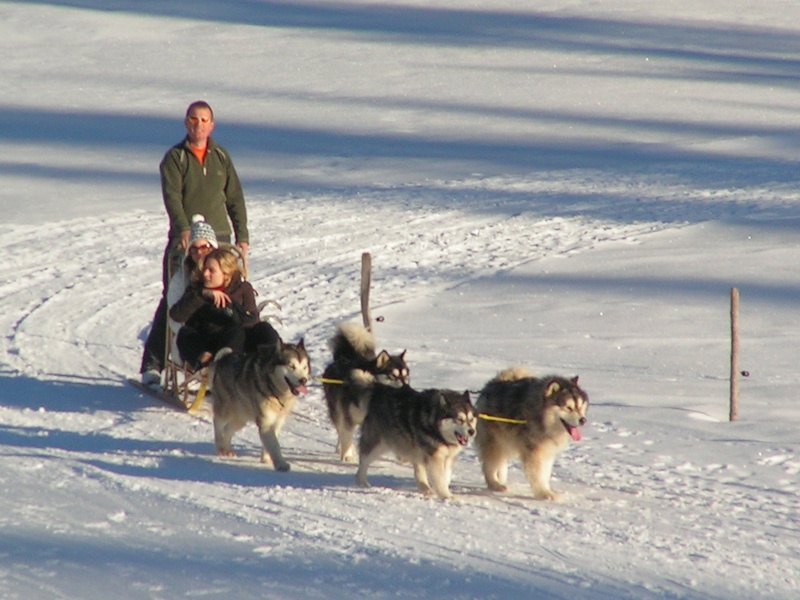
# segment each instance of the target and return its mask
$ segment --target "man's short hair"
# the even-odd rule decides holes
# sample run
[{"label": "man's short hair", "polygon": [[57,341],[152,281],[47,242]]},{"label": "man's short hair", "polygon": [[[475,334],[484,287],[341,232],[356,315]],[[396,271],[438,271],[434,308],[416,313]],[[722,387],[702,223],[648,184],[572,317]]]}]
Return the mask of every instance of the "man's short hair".
[{"label": "man's short hair", "polygon": [[188,107],[186,111],[186,118],[188,118],[192,111],[197,108],[208,109],[211,115],[211,121],[215,120],[213,110],[207,102],[202,100],[198,100],[191,103]]}]

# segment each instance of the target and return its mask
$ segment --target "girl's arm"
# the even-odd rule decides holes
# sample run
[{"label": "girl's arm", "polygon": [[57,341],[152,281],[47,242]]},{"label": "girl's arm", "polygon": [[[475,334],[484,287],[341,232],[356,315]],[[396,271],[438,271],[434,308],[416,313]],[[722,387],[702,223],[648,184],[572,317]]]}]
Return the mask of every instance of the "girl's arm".
[{"label": "girl's arm", "polygon": [[242,306],[244,310],[243,321],[243,325],[246,327],[254,325],[261,321],[255,298],[255,291],[250,283],[246,281],[242,283],[243,292],[242,295]]},{"label": "girl's arm", "polygon": [[186,288],[184,293],[178,301],[169,308],[169,317],[173,320],[179,323],[185,323],[198,310],[202,307],[205,301],[202,293],[204,289],[195,285],[191,285]]}]

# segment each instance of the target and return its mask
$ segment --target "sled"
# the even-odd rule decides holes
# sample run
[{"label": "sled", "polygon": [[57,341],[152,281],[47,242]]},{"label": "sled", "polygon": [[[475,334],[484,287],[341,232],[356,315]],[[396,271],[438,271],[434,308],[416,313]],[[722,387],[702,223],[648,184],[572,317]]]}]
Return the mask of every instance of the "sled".
[{"label": "sled", "polygon": [[213,407],[208,395],[202,398],[200,402],[196,402],[196,396],[192,397],[189,407],[179,398],[175,395],[167,392],[162,388],[155,389],[145,386],[138,379],[128,378],[127,382],[141,392],[164,403],[173,408],[186,413],[202,418],[211,418],[213,415]]},{"label": "sled", "polygon": [[[139,381],[129,380],[132,384],[140,390],[178,409],[194,415],[213,415],[213,405],[208,388],[209,383],[208,379],[209,369],[205,367],[195,370],[180,357],[175,340],[176,335],[167,318],[164,370],[162,376],[162,389],[152,389],[145,386]],[[247,279],[248,269],[246,256],[242,254],[232,245],[230,249],[238,252],[244,278]],[[275,300],[265,300],[258,305],[259,313],[267,306],[272,306],[280,313],[281,307]],[[278,314],[262,315],[262,320],[271,320],[283,324]]]},{"label": "sled", "polygon": [[208,366],[195,371],[177,355],[177,350],[172,342],[174,335],[168,323],[167,328],[167,337],[165,365],[163,380],[163,395],[170,398],[170,403],[193,414],[202,410],[203,404],[206,399],[208,383]]}]

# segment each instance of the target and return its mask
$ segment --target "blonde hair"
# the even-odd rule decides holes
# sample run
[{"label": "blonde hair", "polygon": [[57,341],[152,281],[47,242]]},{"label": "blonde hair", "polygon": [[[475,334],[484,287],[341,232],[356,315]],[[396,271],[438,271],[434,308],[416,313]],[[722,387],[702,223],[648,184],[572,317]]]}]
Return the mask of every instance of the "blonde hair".
[{"label": "blonde hair", "polygon": [[212,251],[202,258],[202,262],[201,271],[208,260],[213,259],[217,261],[226,279],[226,287],[237,278],[241,279],[243,274],[242,266],[240,262],[240,258],[238,254],[226,248],[219,248]]}]

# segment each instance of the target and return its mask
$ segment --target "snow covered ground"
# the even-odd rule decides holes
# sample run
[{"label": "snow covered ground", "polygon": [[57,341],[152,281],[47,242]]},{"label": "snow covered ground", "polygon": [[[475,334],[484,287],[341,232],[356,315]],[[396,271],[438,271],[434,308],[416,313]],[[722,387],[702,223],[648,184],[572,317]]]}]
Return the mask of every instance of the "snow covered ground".
[{"label": "snow covered ground", "polygon": [[[51,0],[0,3],[0,244],[10,250],[0,265],[0,580],[1,598],[577,598],[794,599],[800,592],[800,413],[798,405],[800,213],[798,185],[800,32],[791,0],[659,3],[639,0],[543,0],[534,6],[502,0],[300,2]],[[164,151],[182,137],[181,115],[197,97],[212,102],[218,121],[215,137],[232,152],[245,186],[252,232],[251,279],[258,291],[283,305],[284,339],[305,339],[318,375],[328,359],[325,343],[338,320],[358,318],[358,262],[364,250],[373,254],[372,309],[379,346],[408,352],[414,386],[477,390],[501,368],[520,363],[539,373],[579,374],[592,402],[583,441],[572,444],[556,463],[554,487],[566,493],[562,503],[535,502],[516,464],[509,494],[488,494],[472,446],[456,462],[452,503],[424,498],[416,493],[410,468],[388,458],[375,465],[369,490],[354,486],[355,466],[338,463],[319,385],[301,400],[281,439],[293,469],[287,475],[262,467],[254,429],[236,438],[239,459],[214,457],[210,423],[173,412],[123,383],[135,372],[159,290],[160,257],[167,230],[156,169]],[[728,423],[729,291],[735,285],[741,293],[741,420]]]}]

